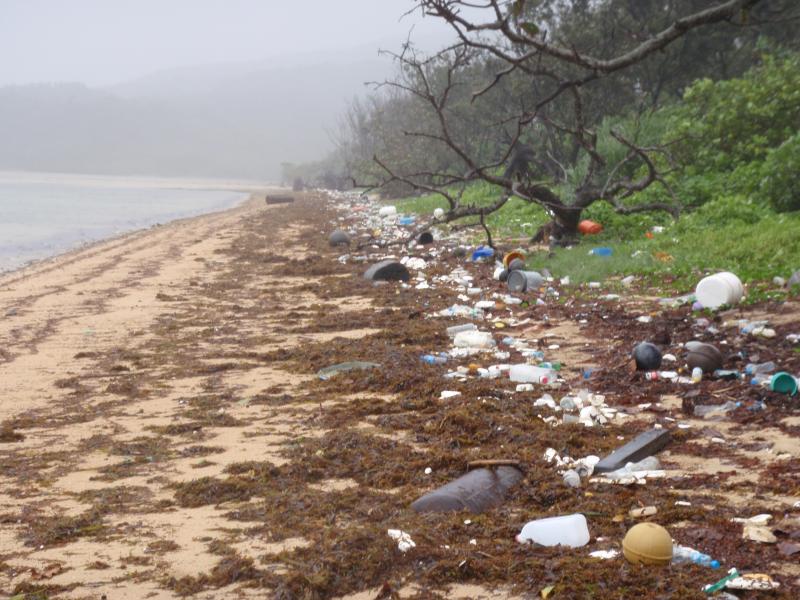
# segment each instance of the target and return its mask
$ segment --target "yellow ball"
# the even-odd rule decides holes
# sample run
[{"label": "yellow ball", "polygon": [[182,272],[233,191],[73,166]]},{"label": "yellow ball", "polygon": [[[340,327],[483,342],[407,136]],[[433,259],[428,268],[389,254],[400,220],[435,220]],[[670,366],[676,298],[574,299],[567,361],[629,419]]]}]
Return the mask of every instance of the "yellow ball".
[{"label": "yellow ball", "polygon": [[629,529],[622,543],[624,556],[629,562],[653,565],[668,565],[672,558],[672,538],[665,528],[654,523],[646,522],[635,525]]}]

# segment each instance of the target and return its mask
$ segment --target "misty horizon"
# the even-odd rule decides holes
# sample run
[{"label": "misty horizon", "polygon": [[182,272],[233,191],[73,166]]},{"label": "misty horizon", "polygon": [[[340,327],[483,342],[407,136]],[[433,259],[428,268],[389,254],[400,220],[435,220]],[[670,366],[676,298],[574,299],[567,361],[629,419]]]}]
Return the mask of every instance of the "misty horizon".
[{"label": "misty horizon", "polygon": [[449,35],[449,29],[416,13],[403,16],[414,4],[408,0],[388,0],[379,4],[366,0],[344,0],[335,4],[318,0],[301,4],[240,0],[227,2],[176,0],[167,5],[149,0],[134,5],[96,0],[78,0],[65,5],[48,0],[7,1],[0,8],[0,52],[15,59],[0,64],[0,170],[154,176],[231,178],[274,181],[280,177],[280,164],[318,161],[333,150],[335,130],[350,101],[371,91],[365,84],[392,76],[394,64],[378,50],[398,50],[409,35],[422,49],[435,50]]},{"label": "misty horizon", "polygon": [[411,35],[416,39],[449,37],[449,29],[441,23],[409,11],[415,4],[410,0],[384,0],[380,4],[367,0],[342,0],[334,4],[324,0],[310,0],[304,3],[262,2],[255,0],[173,0],[167,4],[153,0],[125,4],[103,0],[74,0],[67,4],[46,0],[5,0],[0,8],[0,53],[13,59],[0,63],[0,86],[40,83],[79,82],[91,87],[106,87],[137,79],[158,71],[279,60],[283,58],[357,50],[374,57],[381,48],[396,48]]}]

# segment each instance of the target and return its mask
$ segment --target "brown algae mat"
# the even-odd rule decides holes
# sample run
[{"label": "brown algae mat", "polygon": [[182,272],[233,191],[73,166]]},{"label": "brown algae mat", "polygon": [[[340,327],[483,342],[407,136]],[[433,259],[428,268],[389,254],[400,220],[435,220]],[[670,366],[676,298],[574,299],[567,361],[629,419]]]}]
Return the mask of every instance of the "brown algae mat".
[{"label": "brown algae mat", "polygon": [[[451,346],[444,328],[464,321],[424,317],[457,301],[454,290],[372,285],[361,277],[365,264],[338,262],[326,239],[336,215],[323,196],[307,194],[292,204],[268,207],[258,198],[234,210],[175,223],[97,245],[0,278],[0,477],[0,589],[23,598],[394,598],[539,598],[548,587],[552,598],[702,598],[701,585],[718,580],[728,568],[769,574],[782,585],[776,592],[738,596],[794,598],[800,595],[800,569],[782,545],[742,540],[742,525],[730,520],[768,512],[781,543],[797,540],[800,490],[798,401],[731,382],[709,380],[690,387],[647,381],[626,367],[631,346],[640,339],[691,340],[696,326],[687,309],[663,309],[650,301],[651,323],[639,323],[643,304],[603,300],[594,290],[563,294],[559,302],[506,309],[518,319],[530,318],[525,335],[539,338],[550,360],[562,360],[573,391],[585,386],[632,414],[628,420],[599,427],[546,424],[534,402],[544,391],[514,393],[509,381],[473,378],[463,383],[443,378],[448,366],[423,364],[419,355]],[[571,489],[542,457],[548,447],[575,457],[606,453],[656,423],[673,430],[673,441],[659,457],[673,476],[633,486],[588,483]],[[485,513],[417,514],[408,508],[417,497],[463,474],[469,461],[512,458],[525,466],[525,475],[501,505]],[[659,511],[649,519],[668,528],[673,537],[722,561],[722,570],[690,565],[647,567],[589,557],[590,550],[617,548],[633,520],[628,509],[652,505]],[[797,305],[785,303],[733,311],[719,319],[745,318],[756,311],[777,316],[775,340],[742,339],[726,328],[715,339],[798,372],[800,359],[784,336],[799,329]],[[593,540],[582,549],[523,546],[514,539],[527,520],[577,512],[585,513]],[[348,372],[323,382],[314,375],[322,367],[351,360],[378,362],[382,368]],[[719,421],[694,418],[692,405],[739,401],[740,408]],[[470,267],[478,286],[502,293],[503,285],[491,279],[491,264]],[[409,532],[417,546],[402,554],[387,529]],[[444,258],[430,265],[427,275],[449,273],[460,259]],[[588,380],[580,381],[581,366],[598,367]],[[458,397],[439,400],[444,389],[461,391]],[[513,327],[495,335],[520,335]]]}]

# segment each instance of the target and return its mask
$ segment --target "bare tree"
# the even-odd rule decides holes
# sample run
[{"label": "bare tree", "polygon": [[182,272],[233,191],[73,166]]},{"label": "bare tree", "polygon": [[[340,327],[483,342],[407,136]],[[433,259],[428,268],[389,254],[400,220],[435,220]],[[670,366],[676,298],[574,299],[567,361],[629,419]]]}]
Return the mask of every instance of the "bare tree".
[{"label": "bare tree", "polygon": [[[445,169],[430,167],[406,169],[375,153],[373,160],[383,173],[380,184],[401,183],[419,191],[441,194],[449,205],[444,221],[475,217],[492,241],[485,219],[515,196],[545,208],[553,219],[549,226],[553,239],[562,240],[574,238],[583,211],[597,200],[609,203],[617,213],[626,214],[648,211],[664,211],[678,218],[679,202],[630,203],[630,197],[656,183],[669,190],[662,167],[669,164],[667,149],[642,143],[634,133],[611,129],[609,134],[621,151],[611,161],[598,146],[598,120],[586,117],[586,106],[596,82],[608,82],[695,30],[724,22],[745,25],[750,11],[764,0],[728,0],[674,19],[668,26],[637,41],[613,56],[595,55],[581,50],[569,40],[554,39],[545,22],[535,22],[539,2],[488,0],[417,0],[415,9],[447,22],[458,36],[455,44],[431,57],[418,55],[410,44],[393,56],[401,66],[399,78],[382,83],[424,104],[433,118],[430,126],[402,131],[408,139],[423,139],[444,148],[457,167]],[[465,85],[474,84],[475,64],[491,69],[480,89],[469,89],[469,104],[491,102],[492,110],[475,111],[485,118],[475,118],[466,129],[456,98],[463,98]],[[480,180],[498,187],[498,197],[489,206],[477,206],[462,202],[466,185]],[[504,85],[526,86],[524,93],[509,94]],[[486,144],[494,144],[496,151],[487,159]],[[572,192],[564,194],[564,184],[568,184]]]}]

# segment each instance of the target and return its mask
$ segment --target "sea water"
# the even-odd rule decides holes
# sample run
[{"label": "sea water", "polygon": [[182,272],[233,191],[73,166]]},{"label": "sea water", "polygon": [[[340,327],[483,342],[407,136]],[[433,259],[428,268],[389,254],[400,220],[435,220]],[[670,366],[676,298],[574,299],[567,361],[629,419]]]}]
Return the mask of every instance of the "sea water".
[{"label": "sea water", "polygon": [[17,268],[30,261],[58,254],[91,242],[173,220],[225,209],[234,206],[248,197],[246,193],[229,189],[198,189],[194,183],[191,188],[180,188],[179,184],[149,183],[123,178],[84,179],[73,177],[64,179],[25,177],[10,177],[0,174],[0,273]]}]

